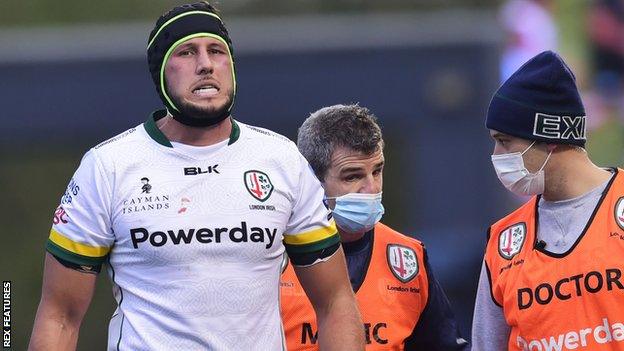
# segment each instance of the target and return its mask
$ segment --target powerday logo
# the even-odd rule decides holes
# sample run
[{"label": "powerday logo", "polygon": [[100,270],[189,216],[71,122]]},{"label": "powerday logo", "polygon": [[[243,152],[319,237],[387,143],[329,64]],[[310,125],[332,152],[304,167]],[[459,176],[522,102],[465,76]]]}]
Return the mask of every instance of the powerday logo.
[{"label": "powerday logo", "polygon": [[266,201],[270,196],[274,188],[272,183],[270,179],[267,174],[261,171],[255,170],[249,170],[244,173],[244,181],[247,191],[256,199],[262,202]]}]

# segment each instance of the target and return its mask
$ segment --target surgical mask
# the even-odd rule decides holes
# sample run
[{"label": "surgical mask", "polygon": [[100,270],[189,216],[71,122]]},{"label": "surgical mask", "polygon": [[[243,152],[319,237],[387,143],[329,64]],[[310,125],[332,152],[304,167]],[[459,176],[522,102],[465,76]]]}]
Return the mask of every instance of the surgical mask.
[{"label": "surgical mask", "polygon": [[366,232],[372,229],[376,223],[380,220],[385,211],[381,202],[382,196],[382,191],[376,194],[350,193],[336,197],[327,197],[326,200],[335,199],[335,206],[332,212],[337,226],[342,230],[348,233],[359,233]]},{"label": "surgical mask", "polygon": [[544,193],[544,172],[543,170],[551,155],[552,150],[548,155],[544,163],[536,173],[530,173],[525,167],[522,155],[528,151],[535,143],[535,140],[529,147],[522,152],[517,152],[491,156],[492,162],[497,175],[502,184],[510,191],[518,195],[535,195]]}]

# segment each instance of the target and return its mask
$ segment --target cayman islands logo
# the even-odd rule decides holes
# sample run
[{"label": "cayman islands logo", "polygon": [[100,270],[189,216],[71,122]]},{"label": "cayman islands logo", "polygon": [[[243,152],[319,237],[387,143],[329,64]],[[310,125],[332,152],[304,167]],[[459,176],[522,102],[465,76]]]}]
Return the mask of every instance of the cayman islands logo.
[{"label": "cayman islands logo", "polygon": [[526,226],[524,222],[522,222],[513,225],[507,228],[500,233],[499,238],[499,252],[502,257],[509,260],[519,253],[521,250],[526,238]]},{"label": "cayman islands logo", "polygon": [[389,244],[387,247],[387,258],[388,264],[394,276],[402,282],[406,283],[413,279],[418,273],[419,269],[417,257],[415,251],[411,248],[395,244]]},{"label": "cayman islands logo", "polygon": [[614,214],[616,222],[621,229],[624,230],[624,197],[620,197],[617,201],[617,202],[614,209]]},{"label": "cayman islands logo", "polygon": [[246,188],[251,195],[258,200],[262,202],[266,201],[270,196],[274,188],[267,174],[261,171],[255,170],[251,170],[244,173],[244,179]]}]

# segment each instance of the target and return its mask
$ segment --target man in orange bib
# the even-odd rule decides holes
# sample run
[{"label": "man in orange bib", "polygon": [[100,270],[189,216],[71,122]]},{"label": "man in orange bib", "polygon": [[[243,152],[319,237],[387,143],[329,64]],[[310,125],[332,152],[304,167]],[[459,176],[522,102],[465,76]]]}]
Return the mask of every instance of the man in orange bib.
[{"label": "man in orange bib", "polygon": [[[382,134],[375,117],[368,109],[355,105],[337,105],[324,108],[312,114],[301,126],[298,136],[298,146],[324,187],[327,203],[336,222],[345,253],[350,279],[363,318],[367,345],[365,350],[468,350],[468,344],[460,335],[447,298],[431,271],[423,244],[417,240],[401,234],[378,222],[384,212],[381,201],[384,160]],[[281,281],[281,308],[288,350],[318,350],[317,333],[318,328],[312,307],[290,265],[286,259]]]},{"label": "man in orange bib", "polygon": [[519,350],[624,350],[624,175],[621,169],[603,169],[593,164],[585,150],[585,112],[571,70],[557,54],[547,50],[526,63],[507,80],[494,95],[489,106],[486,123],[495,144],[492,160],[496,172],[503,185],[515,194],[532,196],[527,203],[489,228],[487,246],[477,294],[472,332],[474,349],[482,351]]}]

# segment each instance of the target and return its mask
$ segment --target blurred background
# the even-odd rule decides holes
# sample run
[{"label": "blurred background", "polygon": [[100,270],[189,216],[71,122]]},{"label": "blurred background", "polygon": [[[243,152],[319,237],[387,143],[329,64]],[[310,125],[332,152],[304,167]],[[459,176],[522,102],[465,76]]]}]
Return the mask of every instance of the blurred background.
[{"label": "blurred background", "polygon": [[[483,122],[490,96],[505,78],[531,56],[545,49],[558,50],[575,72],[587,106],[590,156],[600,165],[620,166],[623,156],[624,0],[510,0],[223,0],[218,3],[234,43],[239,87],[234,115],[243,122],[272,129],[294,140],[298,127],[311,111],[331,104],[357,102],[377,113],[387,143],[384,200],[387,212],[382,221],[400,231],[425,242],[433,268],[453,304],[465,337],[469,337],[473,303],[488,225],[516,207],[523,199],[514,198],[500,185],[490,164],[492,145]],[[44,250],[53,212],[83,154],[94,145],[144,121],[150,112],[161,106],[148,72],[145,57],[147,36],[158,16],[181,1],[149,0],[109,0],[105,2],[32,0],[0,2],[0,94],[3,108],[0,138],[0,192],[5,200],[0,217],[5,228],[0,241],[0,278],[12,281],[12,341],[15,350],[26,349],[40,295]],[[80,333],[79,350],[105,349],[108,320],[115,307],[107,274],[101,274],[98,288]]]}]

